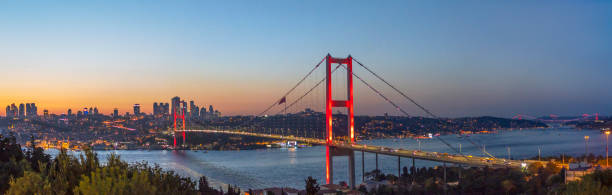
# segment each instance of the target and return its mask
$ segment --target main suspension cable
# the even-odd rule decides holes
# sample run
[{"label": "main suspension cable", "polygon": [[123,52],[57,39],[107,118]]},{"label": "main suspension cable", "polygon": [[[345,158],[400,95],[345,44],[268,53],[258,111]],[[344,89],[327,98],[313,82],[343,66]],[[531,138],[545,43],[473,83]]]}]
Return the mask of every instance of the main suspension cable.
[{"label": "main suspension cable", "polygon": [[[316,88],[327,79],[325,78],[324,78],[321,80],[315,85],[311,88],[305,93],[301,96],[295,100],[285,108],[277,113],[278,114],[283,112],[295,105],[295,104],[306,96]],[[335,67],[335,69],[331,71],[331,73],[335,72],[341,65],[340,63],[339,65]]]},{"label": "main suspension cable", "polygon": [[288,95],[294,90],[308,77],[315,71],[326,58],[325,57],[317,64],[316,64],[314,68],[307,74],[297,83],[287,92],[280,98],[272,104],[262,112],[257,115],[258,116],[260,116],[264,114],[276,105],[284,98]]},{"label": "main suspension cable", "polygon": [[385,100],[392,105],[398,110],[407,116],[410,117],[410,115],[402,109],[396,104],[392,101],[386,97],[379,91],[377,90],[372,86],[360,77],[353,72],[352,74],[372,90]]},{"label": "main suspension cable", "polygon": [[434,118],[440,118],[434,114],[424,107],[418,103],[413,99],[409,97],[388,82],[380,76],[367,67],[357,60],[358,59],[353,58],[354,61],[364,68],[369,72],[382,81],[387,85],[393,89],[405,98],[412,102],[414,104],[429,115],[433,117]]},{"label": "main suspension cable", "polygon": [[[434,118],[439,119],[439,117],[438,117],[422,106],[415,101],[411,98],[407,96],[392,85],[385,80],[383,79],[368,68],[366,67],[358,61],[353,58],[353,60],[363,67],[382,81],[406,98],[423,110],[427,113]],[[379,96],[383,97],[386,101],[393,105],[397,109],[407,116],[410,117],[410,115],[390,100],[387,98],[380,92],[373,87],[358,76],[353,72],[353,75],[365,84],[371,89],[376,92]],[[464,158],[467,159],[467,157],[458,150],[444,140],[438,136],[435,137],[437,138],[446,145]]]}]

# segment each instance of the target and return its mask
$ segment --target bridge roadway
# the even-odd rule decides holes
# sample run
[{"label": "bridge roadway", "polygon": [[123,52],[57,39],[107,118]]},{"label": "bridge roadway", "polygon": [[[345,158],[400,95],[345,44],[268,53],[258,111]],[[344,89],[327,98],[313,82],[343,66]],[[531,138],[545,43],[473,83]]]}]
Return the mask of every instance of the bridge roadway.
[{"label": "bridge roadway", "polygon": [[[521,164],[525,163],[524,167],[539,161],[534,160],[511,160],[500,158],[494,158],[443,153],[422,151],[415,150],[399,149],[361,144],[352,144],[341,141],[334,141],[329,145],[334,147],[379,154],[432,161],[474,166],[487,166],[496,168],[507,167],[513,167],[518,168],[524,166]],[[242,131],[226,130],[177,130],[174,132],[184,132],[217,133],[235,135],[240,135],[258,137],[294,141],[313,144],[325,145],[327,144],[324,139],[296,137],[292,135],[288,136],[273,134],[255,133]],[[540,162],[544,164],[546,163],[541,161]]]}]

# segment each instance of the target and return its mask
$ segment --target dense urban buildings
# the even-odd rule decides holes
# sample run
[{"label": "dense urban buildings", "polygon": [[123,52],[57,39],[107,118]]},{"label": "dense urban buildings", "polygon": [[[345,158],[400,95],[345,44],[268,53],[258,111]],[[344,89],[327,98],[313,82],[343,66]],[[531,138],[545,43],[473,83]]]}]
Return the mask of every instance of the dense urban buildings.
[{"label": "dense urban buildings", "polygon": [[24,104],[24,103],[19,104],[18,108],[14,103],[10,105],[7,105],[6,110],[6,117],[18,117],[22,118],[29,117],[33,117],[37,116],[37,109],[38,109],[35,103],[28,103]]}]

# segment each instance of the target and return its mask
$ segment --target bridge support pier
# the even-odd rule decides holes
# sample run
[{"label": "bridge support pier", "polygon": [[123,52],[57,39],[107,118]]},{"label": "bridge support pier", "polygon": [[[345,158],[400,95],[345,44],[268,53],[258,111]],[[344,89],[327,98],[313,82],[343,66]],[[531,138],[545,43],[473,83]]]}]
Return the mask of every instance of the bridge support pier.
[{"label": "bridge support pier", "polygon": [[362,166],[362,182],[366,181],[365,180],[365,167],[364,163],[365,165],[364,160],[364,152],[362,149],[361,153],[362,151],[362,156],[361,154],[362,160],[361,164]]},{"label": "bridge support pier", "polygon": [[378,153],[375,153],[375,163],[376,167],[375,165],[376,170],[379,170],[378,161]]},{"label": "bridge support pier", "polygon": [[443,163],[444,171],[444,180],[446,186],[447,180],[447,173],[446,166],[446,162]]},{"label": "bridge support pier", "polygon": [[[348,183],[351,189],[355,189],[355,155],[353,150],[347,149],[338,148],[331,146],[327,145],[329,146],[326,146],[327,153],[326,158],[326,174],[327,184],[333,184],[333,157],[336,156],[347,156],[348,158],[348,174],[349,179]],[[363,156],[362,159],[363,161]],[[363,163],[362,166],[363,168]]]},{"label": "bridge support pier", "polygon": [[400,178],[401,176],[401,165],[400,156],[397,156],[398,173],[397,177]]},{"label": "bridge support pier", "polygon": [[415,170],[410,173],[413,175],[413,183],[414,183],[416,179],[416,175],[417,169],[415,165],[415,158],[412,158],[412,167],[415,168],[410,170]]}]

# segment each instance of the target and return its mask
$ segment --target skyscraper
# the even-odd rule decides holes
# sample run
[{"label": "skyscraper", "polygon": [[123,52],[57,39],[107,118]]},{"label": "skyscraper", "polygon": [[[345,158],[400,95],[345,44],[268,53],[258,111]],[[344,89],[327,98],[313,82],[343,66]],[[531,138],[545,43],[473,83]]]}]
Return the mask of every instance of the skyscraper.
[{"label": "skyscraper", "polygon": [[162,114],[166,115],[169,114],[169,109],[170,111],[169,107],[169,103],[165,103],[163,107]]},{"label": "skyscraper", "polygon": [[12,115],[10,106],[7,105],[6,110],[6,116],[7,118],[14,117]]},{"label": "skyscraper", "polygon": [[200,118],[206,118],[207,114],[206,108],[203,106],[200,111]]},{"label": "skyscraper", "polygon": [[11,115],[12,117],[16,117],[18,116],[17,113],[18,115],[18,110],[17,106],[13,103],[12,105],[11,103]]},{"label": "skyscraper", "polygon": [[23,103],[22,102],[19,106],[19,117],[24,117],[25,115],[25,107]]},{"label": "skyscraper", "polygon": [[157,102],[154,102],[153,107],[153,115],[157,115],[160,114],[160,110]]},{"label": "skyscraper", "polygon": [[30,103],[26,103],[25,109],[26,107],[25,114],[26,116],[30,117],[31,115],[32,110],[31,105]]},{"label": "skyscraper", "polygon": [[67,112],[68,117],[71,117],[72,115],[72,110],[70,109],[68,109]]},{"label": "skyscraper", "polygon": [[135,115],[137,116],[140,115],[140,104],[134,104],[133,109],[134,116]]},{"label": "skyscraper", "polygon": [[185,115],[187,111],[187,103],[185,101],[181,101],[181,115]]},{"label": "skyscraper", "polygon": [[190,108],[189,114],[191,118],[196,118],[198,117],[200,113],[199,112],[199,107],[195,105],[194,101],[192,101],[194,100],[190,101],[190,106],[189,110]]},{"label": "skyscraper", "polygon": [[215,114],[214,113],[213,105],[210,105],[209,108],[209,113],[211,116]]},{"label": "skyscraper", "polygon": [[94,115],[98,115],[98,111],[97,107],[94,107],[93,115],[94,113]]},{"label": "skyscraper", "polygon": [[177,96],[171,99],[171,113],[169,114],[173,115],[175,114],[179,115],[180,103],[181,102],[179,97]]},{"label": "skyscraper", "polygon": [[32,111],[32,116],[37,116],[37,108],[35,104],[36,103],[32,103],[30,104]]},{"label": "skyscraper", "polygon": [[118,111],[118,109],[116,108],[114,108],[113,115],[114,117],[118,117],[119,116]]}]

